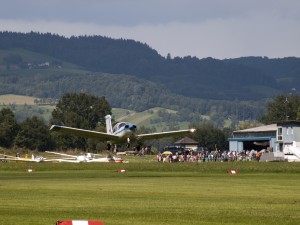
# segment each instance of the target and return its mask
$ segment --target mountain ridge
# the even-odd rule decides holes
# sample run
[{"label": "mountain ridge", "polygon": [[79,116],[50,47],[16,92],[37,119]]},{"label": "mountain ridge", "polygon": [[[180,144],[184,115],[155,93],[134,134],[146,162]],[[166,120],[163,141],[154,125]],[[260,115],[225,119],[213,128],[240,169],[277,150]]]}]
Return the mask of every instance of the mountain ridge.
[{"label": "mountain ridge", "polygon": [[[273,93],[286,93],[300,84],[300,79],[297,75],[300,70],[300,58],[292,57],[280,59],[271,59],[264,57],[243,57],[235,59],[229,59],[221,60],[210,58],[199,59],[195,57],[187,56],[182,58],[178,57],[171,58],[170,56],[163,57],[155,50],[146,44],[132,40],[120,39],[115,39],[99,36],[83,36],[66,38],[48,33],[44,34],[31,32],[27,33],[0,32],[0,49],[19,48],[23,48],[32,51],[45,54],[82,67],[83,69],[95,72],[132,75],[140,78],[159,83],[171,92],[188,97],[207,99],[226,100],[258,100],[273,97]],[[256,92],[256,86],[264,87],[271,92]],[[283,79],[286,77],[290,79]]]},{"label": "mountain ridge", "polygon": [[65,92],[83,92],[100,96],[106,96],[112,107],[133,110],[140,112],[155,107],[167,108],[176,111],[176,115],[164,115],[178,121],[202,121],[205,114],[220,127],[224,126],[224,121],[231,120],[233,126],[241,120],[258,120],[266,110],[266,101],[280,93],[288,93],[292,90],[296,92],[296,88],[300,83],[299,73],[300,69],[300,59],[295,57],[279,59],[271,59],[264,57],[245,57],[221,60],[210,58],[199,59],[195,57],[187,56],[182,58],[178,57],[163,57],[147,45],[133,40],[115,39],[98,36],[75,37],[67,38],[52,34],[0,32],[0,94],[18,94],[43,98],[60,98]]}]

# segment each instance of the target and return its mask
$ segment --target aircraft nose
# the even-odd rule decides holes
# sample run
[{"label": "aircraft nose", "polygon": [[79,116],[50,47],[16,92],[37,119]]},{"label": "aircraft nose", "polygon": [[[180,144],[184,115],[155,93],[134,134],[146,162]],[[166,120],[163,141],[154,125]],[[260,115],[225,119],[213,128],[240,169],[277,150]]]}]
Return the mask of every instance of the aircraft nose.
[{"label": "aircraft nose", "polygon": [[136,129],[136,125],[132,125],[130,128],[130,130],[135,131]]},{"label": "aircraft nose", "polygon": [[125,128],[131,130],[131,131],[135,131],[136,129],[136,125],[129,125],[129,124],[125,126]]},{"label": "aircraft nose", "polygon": [[136,129],[136,125],[130,125],[129,128],[131,131],[135,131]]}]

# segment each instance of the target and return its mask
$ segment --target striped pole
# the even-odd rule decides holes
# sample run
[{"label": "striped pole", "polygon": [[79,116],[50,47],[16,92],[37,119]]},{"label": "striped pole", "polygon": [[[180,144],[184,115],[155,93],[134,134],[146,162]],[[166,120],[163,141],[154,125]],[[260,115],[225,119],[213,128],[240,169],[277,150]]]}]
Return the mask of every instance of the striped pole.
[{"label": "striped pole", "polygon": [[100,221],[92,221],[76,220],[68,220],[64,221],[57,221],[56,225],[104,225],[104,222]]}]

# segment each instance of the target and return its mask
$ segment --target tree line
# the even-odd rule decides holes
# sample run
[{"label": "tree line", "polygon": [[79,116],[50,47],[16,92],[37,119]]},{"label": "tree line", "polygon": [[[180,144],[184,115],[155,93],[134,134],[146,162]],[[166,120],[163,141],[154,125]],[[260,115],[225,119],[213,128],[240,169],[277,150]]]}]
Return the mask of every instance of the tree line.
[{"label": "tree line", "polygon": [[[45,123],[44,120],[36,116],[31,117],[21,122],[17,121],[12,110],[8,108],[3,108],[0,112],[0,146],[6,148],[10,148],[14,147],[42,151],[54,149],[58,150],[77,149],[97,151],[105,149],[106,144],[90,139],[59,133],[50,133],[49,129],[50,125]],[[83,129],[87,129],[105,132],[105,115],[111,114],[111,106],[105,97],[99,97],[92,95],[81,93],[67,93],[58,102],[55,109],[52,113],[52,118],[50,124],[55,124],[69,126]],[[279,95],[268,103],[268,112],[261,118],[261,122],[268,124],[277,121],[288,120],[300,120],[300,95]],[[190,136],[198,142],[200,146],[204,146],[210,149],[228,149],[228,145],[227,138],[231,136],[232,129],[221,129],[217,127],[210,121],[200,121],[189,124],[189,126],[197,129],[195,133]],[[160,147],[167,142],[163,140],[159,143],[155,140],[143,144],[147,145],[155,142]],[[139,131],[144,133],[156,131],[142,126]],[[162,111],[160,114],[167,113]],[[176,141],[173,138],[173,143]]]},{"label": "tree line", "polygon": [[[54,149],[73,149],[77,148],[82,149],[86,149],[89,147],[88,140],[82,138],[69,135],[65,135],[54,133],[50,133],[50,125],[46,124],[44,120],[41,117],[35,116],[30,117],[21,122],[17,121],[13,112],[10,108],[3,108],[0,112],[0,147],[10,148],[13,147],[42,151]],[[50,124],[66,125],[84,129],[104,129],[104,116],[111,113],[111,108],[110,106],[104,97],[98,97],[81,93],[80,94],[72,93],[68,93],[61,98],[52,113],[52,117]]]},{"label": "tree line", "polygon": [[[21,148],[42,151],[55,149],[56,150],[77,149],[97,151],[105,149],[107,143],[102,143],[96,140],[83,138],[77,136],[52,132],[49,129],[51,124],[64,125],[84,129],[95,130],[105,132],[105,115],[111,114],[111,107],[107,100],[103,97],[81,93],[67,93],[59,100],[54,111],[52,113],[52,117],[50,124],[46,124],[42,118],[35,116],[28,118],[21,122],[17,121],[12,110],[8,108],[3,108],[0,112],[0,146],[7,148]],[[226,147],[226,135],[212,123],[206,123],[202,125],[193,124],[196,128],[200,128],[202,133],[196,133],[193,137],[203,145],[211,147],[217,142],[219,146]],[[143,127],[139,129],[139,133],[155,132],[155,130]],[[204,133],[208,133],[205,140],[200,138]],[[166,141],[163,140],[157,145],[161,147]],[[154,142],[142,143],[148,145]]]}]

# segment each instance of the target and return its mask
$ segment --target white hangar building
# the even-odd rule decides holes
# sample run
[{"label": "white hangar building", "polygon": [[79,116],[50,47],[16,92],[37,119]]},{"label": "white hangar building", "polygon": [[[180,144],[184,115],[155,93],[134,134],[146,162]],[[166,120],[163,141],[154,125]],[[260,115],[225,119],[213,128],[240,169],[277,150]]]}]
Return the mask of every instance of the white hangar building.
[{"label": "white hangar building", "polygon": [[243,150],[253,150],[260,151],[264,149],[269,150],[276,157],[281,157],[288,161],[300,161],[300,121],[284,121],[268,125],[252,128],[241,130],[234,131],[232,137],[228,139],[229,143],[229,150],[239,152]]}]

